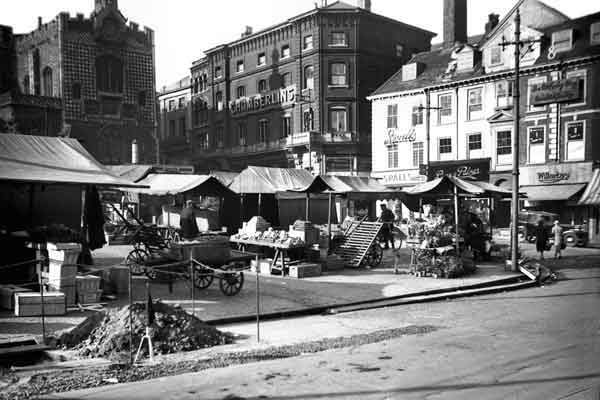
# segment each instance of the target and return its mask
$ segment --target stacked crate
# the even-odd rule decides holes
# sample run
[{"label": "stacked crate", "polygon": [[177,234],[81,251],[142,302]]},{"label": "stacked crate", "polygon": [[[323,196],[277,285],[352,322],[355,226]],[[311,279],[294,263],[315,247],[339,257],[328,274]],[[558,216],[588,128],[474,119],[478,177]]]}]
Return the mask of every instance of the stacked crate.
[{"label": "stacked crate", "polygon": [[100,288],[101,278],[96,276],[90,275],[85,275],[81,276],[77,276],[76,279],[77,296],[77,300],[79,304],[86,304],[95,303],[99,302],[102,292]]},{"label": "stacked crate", "polygon": [[23,292],[32,292],[32,290],[30,289],[17,286],[15,285],[8,284],[4,285],[0,285],[0,307],[5,308],[3,309],[13,310],[15,306],[15,294]]},{"label": "stacked crate", "polygon": [[[19,292],[14,294],[15,302],[15,307],[14,312],[16,316],[38,316],[42,315],[42,295],[38,292]],[[43,307],[44,315],[48,316],[55,315],[62,315],[66,314],[65,296],[62,292],[44,292],[43,297]]]},{"label": "stacked crate", "polygon": [[75,304],[76,298],[76,291],[77,259],[81,250],[81,245],[77,243],[48,243],[47,246],[49,260],[49,264],[47,277],[48,279],[48,287],[50,291],[58,291],[64,293],[67,306]]}]

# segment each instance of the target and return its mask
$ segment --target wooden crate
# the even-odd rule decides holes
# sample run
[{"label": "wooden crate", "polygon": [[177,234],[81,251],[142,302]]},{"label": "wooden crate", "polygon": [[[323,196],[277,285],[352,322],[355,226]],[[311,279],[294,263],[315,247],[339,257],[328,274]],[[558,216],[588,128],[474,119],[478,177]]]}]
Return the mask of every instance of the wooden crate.
[{"label": "wooden crate", "polygon": [[25,292],[32,292],[32,290],[30,289],[17,286],[15,285],[8,284],[4,285],[0,285],[0,307],[11,310],[14,309],[15,301],[14,301],[16,293]]},{"label": "wooden crate", "polygon": [[321,275],[321,264],[313,263],[303,263],[289,266],[289,276],[291,277],[298,278],[315,277]]},{"label": "wooden crate", "polygon": [[85,304],[96,303],[100,302],[102,291],[100,290],[95,291],[97,292],[78,292],[77,296],[78,298],[78,303],[81,304]]},{"label": "wooden crate", "polygon": [[[15,310],[14,312],[16,316],[40,316],[42,312],[42,295],[38,292],[21,292],[15,294]],[[58,292],[44,292],[44,314],[48,316],[55,315],[64,315],[66,312],[66,305],[64,293]]]},{"label": "wooden crate", "polygon": [[97,276],[91,275],[78,275],[76,278],[76,285],[78,293],[85,292],[89,292],[96,293],[100,288],[101,278]]}]

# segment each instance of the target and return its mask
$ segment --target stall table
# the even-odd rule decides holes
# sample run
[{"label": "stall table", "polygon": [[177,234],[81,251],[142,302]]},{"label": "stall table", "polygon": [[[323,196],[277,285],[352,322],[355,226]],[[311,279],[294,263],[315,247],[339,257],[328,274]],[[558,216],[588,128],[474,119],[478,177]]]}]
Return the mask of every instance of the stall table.
[{"label": "stall table", "polygon": [[[270,269],[271,273],[275,270],[279,270],[283,276],[286,270],[285,259],[288,251],[294,249],[304,248],[304,245],[291,246],[280,243],[261,241],[234,238],[230,238],[230,241],[237,244],[242,251],[245,251],[246,246],[250,245],[260,247],[271,248],[275,250],[275,253],[272,264]],[[281,265],[280,267],[276,265],[277,261],[281,257]]]}]

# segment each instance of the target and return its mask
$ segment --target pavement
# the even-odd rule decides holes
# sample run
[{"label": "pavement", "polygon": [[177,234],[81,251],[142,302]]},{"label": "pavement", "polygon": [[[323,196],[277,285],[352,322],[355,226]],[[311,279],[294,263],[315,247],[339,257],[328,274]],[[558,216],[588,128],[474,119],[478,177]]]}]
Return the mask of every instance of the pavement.
[{"label": "pavement", "polygon": [[242,337],[236,345],[245,348],[270,345],[277,346],[373,332],[410,326],[432,326],[437,329],[427,334],[409,335],[380,342],[300,355],[296,357],[213,369],[133,383],[126,383],[42,397],[46,399],[203,399],[207,400],[258,399],[430,399],[528,399],[574,400],[598,399],[600,395],[600,322],[597,311],[600,300],[600,253],[591,255],[580,249],[567,252],[566,259],[546,261],[560,275],[557,283],[517,291],[439,302],[415,304],[324,316],[315,316],[263,322],[260,328],[261,343],[257,344],[256,325],[248,323],[218,326]]}]

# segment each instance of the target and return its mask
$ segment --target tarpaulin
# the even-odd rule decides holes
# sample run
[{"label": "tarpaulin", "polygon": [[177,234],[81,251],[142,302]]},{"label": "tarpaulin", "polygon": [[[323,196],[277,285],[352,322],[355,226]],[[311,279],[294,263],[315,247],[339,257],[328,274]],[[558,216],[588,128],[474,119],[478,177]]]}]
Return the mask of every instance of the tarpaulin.
[{"label": "tarpaulin", "polygon": [[386,198],[397,197],[401,193],[397,190],[390,189],[383,185],[376,179],[368,177],[348,176],[326,175],[321,175],[321,177],[333,190],[336,194],[363,195],[380,198]]},{"label": "tarpaulin", "polygon": [[592,178],[587,187],[585,191],[582,195],[579,204],[584,205],[600,205],[600,169],[594,170]]},{"label": "tarpaulin", "polygon": [[322,178],[313,176],[310,172],[302,169],[292,169],[249,166],[237,176],[233,180],[229,187],[230,189],[239,194],[274,194],[282,192],[301,192],[318,193],[331,189],[323,180]]},{"label": "tarpaulin", "polygon": [[129,180],[133,182],[137,182],[142,179],[146,177],[153,169],[153,165],[129,164],[125,165],[107,165],[106,167],[112,174],[125,179]]},{"label": "tarpaulin", "polygon": [[521,191],[525,192],[529,201],[561,201],[568,200],[583,190],[586,184],[583,183],[579,184],[565,184],[551,185],[529,186],[522,186]]},{"label": "tarpaulin", "polygon": [[147,177],[138,182],[148,187],[147,189],[126,189],[127,191],[142,194],[159,196],[170,195],[174,195],[187,192],[191,190],[195,190],[207,195],[223,196],[221,195],[231,194],[231,190],[224,185],[215,177],[208,175],[178,174],[149,174]]},{"label": "tarpaulin", "polygon": [[129,180],[117,177],[110,172],[101,164],[75,139],[56,137],[48,137],[14,134],[0,134],[0,180],[52,184],[91,184],[101,186],[140,187]]}]

